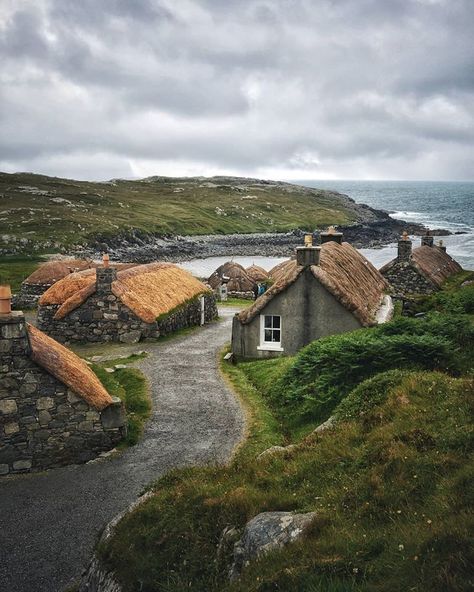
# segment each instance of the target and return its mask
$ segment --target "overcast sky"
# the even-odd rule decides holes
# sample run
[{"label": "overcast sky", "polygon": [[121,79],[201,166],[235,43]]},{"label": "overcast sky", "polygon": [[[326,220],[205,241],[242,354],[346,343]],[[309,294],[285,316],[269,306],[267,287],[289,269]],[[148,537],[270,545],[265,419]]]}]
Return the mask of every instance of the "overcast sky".
[{"label": "overcast sky", "polygon": [[153,175],[238,174],[285,179],[406,179],[461,180],[474,179],[474,0],[0,0],[0,170],[39,172],[54,175],[93,180]]}]

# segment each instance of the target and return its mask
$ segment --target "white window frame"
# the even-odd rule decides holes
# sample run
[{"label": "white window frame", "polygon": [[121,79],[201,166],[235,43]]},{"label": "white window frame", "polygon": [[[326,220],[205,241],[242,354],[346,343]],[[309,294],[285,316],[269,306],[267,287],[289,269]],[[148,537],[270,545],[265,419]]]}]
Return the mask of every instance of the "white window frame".
[{"label": "white window frame", "polygon": [[[264,351],[285,351],[281,346],[282,330],[282,319],[281,315],[261,314],[260,317],[260,344],[257,348],[257,350]],[[279,329],[280,333],[280,342],[267,342],[264,340],[265,334],[265,317],[279,317],[280,321],[280,325]]]}]

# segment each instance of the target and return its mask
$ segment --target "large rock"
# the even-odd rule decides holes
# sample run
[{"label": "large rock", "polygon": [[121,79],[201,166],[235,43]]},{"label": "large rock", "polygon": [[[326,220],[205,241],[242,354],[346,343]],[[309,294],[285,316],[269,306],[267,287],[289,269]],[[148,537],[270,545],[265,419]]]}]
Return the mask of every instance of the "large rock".
[{"label": "large rock", "polygon": [[230,579],[236,579],[244,568],[249,565],[251,561],[264,554],[299,539],[315,517],[316,512],[303,513],[277,512],[265,512],[257,515],[246,524],[242,537],[234,546],[234,561],[230,571]]}]

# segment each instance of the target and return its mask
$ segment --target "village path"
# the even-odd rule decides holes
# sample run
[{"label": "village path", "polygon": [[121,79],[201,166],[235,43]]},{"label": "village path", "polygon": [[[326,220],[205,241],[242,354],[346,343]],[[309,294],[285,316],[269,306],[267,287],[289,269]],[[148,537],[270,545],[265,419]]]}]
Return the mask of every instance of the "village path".
[{"label": "village path", "polygon": [[85,465],[67,467],[36,474],[2,478],[0,482],[0,592],[60,592],[81,573],[90,558],[99,533],[108,521],[125,508],[141,494],[145,486],[174,467],[227,461],[243,435],[244,417],[239,404],[221,377],[218,369],[217,352],[230,338],[231,317],[235,311],[229,308],[221,311],[223,320],[161,343],[145,344],[149,356],[139,363],[152,384],[153,412],[140,443],[120,454]]}]

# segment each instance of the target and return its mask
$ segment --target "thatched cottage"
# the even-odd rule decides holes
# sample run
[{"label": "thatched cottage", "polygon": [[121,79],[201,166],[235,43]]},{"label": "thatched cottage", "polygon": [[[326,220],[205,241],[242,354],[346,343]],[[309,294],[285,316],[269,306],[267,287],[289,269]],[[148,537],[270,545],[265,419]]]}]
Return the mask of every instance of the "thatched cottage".
[{"label": "thatched cottage", "polygon": [[256,283],[265,282],[269,281],[269,273],[263,268],[253,263],[252,265],[246,268],[247,275]]},{"label": "thatched cottage", "polygon": [[428,235],[422,237],[420,246],[412,250],[412,242],[405,232],[398,242],[398,250],[397,257],[382,267],[380,271],[392,287],[394,295],[401,298],[413,296],[419,294],[428,294],[438,290],[444,281],[453,275],[462,271],[462,267],[451,257],[446,253],[446,247],[441,243],[435,246],[433,237]]},{"label": "thatched cottage", "polygon": [[[91,260],[71,259],[64,259],[62,260],[53,260],[43,263],[31,274],[22,282],[20,290],[13,298],[13,303],[16,308],[32,308],[36,306],[41,295],[55,283],[65,277],[73,273],[98,267],[98,264]],[[116,265],[117,269],[124,269],[132,267],[137,264],[129,263],[121,263]]]},{"label": "thatched cottage", "polygon": [[14,296],[14,305],[21,308],[30,308],[35,307],[40,296],[53,284],[71,273],[94,267],[93,262],[89,260],[71,259],[65,259],[63,260],[54,260],[43,263],[31,274],[22,282],[19,293]]},{"label": "thatched cottage", "polygon": [[0,290],[0,475],[38,470],[68,464],[85,462],[114,447],[126,433],[126,420],[122,404],[119,399],[110,396],[87,364],[72,352],[25,321],[23,313],[10,310],[9,291],[3,286]]},{"label": "thatched cottage", "polygon": [[96,342],[119,341],[133,344],[144,338],[165,335],[179,329],[209,322],[217,317],[217,309],[214,295],[209,288],[186,271],[170,263],[152,263],[118,271],[105,260],[104,266],[69,275],[53,285],[39,300],[38,323],[40,328],[59,341]]},{"label": "thatched cottage", "polygon": [[254,295],[253,291],[256,283],[249,275],[243,266],[234,261],[230,261],[218,267],[208,279],[208,283],[214,291],[218,292],[223,282],[227,285],[227,294],[232,297],[248,299],[253,299]]},{"label": "thatched cottage", "polygon": [[373,265],[348,243],[342,243],[342,236],[326,242],[319,247],[309,246],[297,248],[296,260],[290,260],[277,271],[274,284],[248,308],[237,314],[233,319],[232,342],[232,351],[237,359],[267,358],[284,355],[292,355],[312,341],[324,336],[349,331],[383,322],[391,318],[393,309],[390,297],[385,294],[389,287],[386,281]]}]

